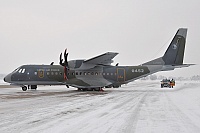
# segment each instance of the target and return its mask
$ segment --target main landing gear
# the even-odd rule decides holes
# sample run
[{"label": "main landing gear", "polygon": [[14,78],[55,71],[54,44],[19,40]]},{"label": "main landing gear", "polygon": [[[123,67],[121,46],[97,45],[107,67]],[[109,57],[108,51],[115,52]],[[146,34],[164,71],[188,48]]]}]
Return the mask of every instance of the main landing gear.
[{"label": "main landing gear", "polygon": [[27,91],[27,89],[36,90],[37,89],[37,85],[28,85],[28,87],[26,86],[22,86],[22,90],[25,91]]},{"label": "main landing gear", "polygon": [[78,91],[104,91],[103,88],[78,88]]}]

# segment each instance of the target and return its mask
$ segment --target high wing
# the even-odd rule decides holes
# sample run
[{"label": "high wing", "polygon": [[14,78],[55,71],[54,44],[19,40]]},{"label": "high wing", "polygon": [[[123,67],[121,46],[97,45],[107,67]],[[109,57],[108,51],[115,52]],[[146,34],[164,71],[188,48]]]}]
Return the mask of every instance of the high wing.
[{"label": "high wing", "polygon": [[103,54],[92,58],[84,61],[83,63],[97,65],[112,65],[110,64],[114,61],[112,59],[119,53],[110,52],[105,53]]}]

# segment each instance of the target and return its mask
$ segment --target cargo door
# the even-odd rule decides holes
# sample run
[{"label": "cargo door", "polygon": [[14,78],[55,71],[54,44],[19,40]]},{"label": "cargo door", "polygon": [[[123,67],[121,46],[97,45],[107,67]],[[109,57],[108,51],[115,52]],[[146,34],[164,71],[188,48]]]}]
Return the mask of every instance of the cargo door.
[{"label": "cargo door", "polygon": [[124,82],[125,80],[125,69],[123,68],[117,68],[117,81],[120,82]]}]

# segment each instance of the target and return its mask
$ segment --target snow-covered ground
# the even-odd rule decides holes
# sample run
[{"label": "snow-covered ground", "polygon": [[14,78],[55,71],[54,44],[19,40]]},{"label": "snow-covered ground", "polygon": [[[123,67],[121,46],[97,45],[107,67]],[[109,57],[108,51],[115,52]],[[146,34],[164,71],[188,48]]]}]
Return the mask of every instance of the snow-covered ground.
[{"label": "snow-covered ground", "polygon": [[78,132],[101,133],[107,132],[116,133],[130,133],[134,132],[143,133],[159,133],[200,133],[200,82],[190,82],[186,81],[182,82],[178,82],[174,89],[167,88],[161,89],[159,81],[137,81],[117,89],[107,89],[103,92],[79,92],[72,88],[65,88],[65,86],[50,86],[40,87],[35,91],[22,92],[20,88],[0,88],[0,133],[9,132],[25,132],[23,133],[32,132],[61,132],[74,133]]}]

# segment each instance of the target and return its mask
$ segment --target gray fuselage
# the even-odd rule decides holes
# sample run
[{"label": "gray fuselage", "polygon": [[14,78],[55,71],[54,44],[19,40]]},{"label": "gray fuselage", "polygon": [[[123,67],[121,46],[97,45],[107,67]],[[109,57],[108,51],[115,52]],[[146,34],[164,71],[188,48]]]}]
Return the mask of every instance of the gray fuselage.
[{"label": "gray fuselage", "polygon": [[118,86],[125,84],[138,78],[149,73],[150,72],[147,66],[142,66],[99,66],[89,69],[84,70],[78,69],[65,69],[65,67],[58,65],[23,65],[8,75],[5,80],[9,82],[10,83],[22,86],[25,85],[67,85],[79,88],[90,88],[103,87],[111,85]]}]

